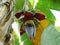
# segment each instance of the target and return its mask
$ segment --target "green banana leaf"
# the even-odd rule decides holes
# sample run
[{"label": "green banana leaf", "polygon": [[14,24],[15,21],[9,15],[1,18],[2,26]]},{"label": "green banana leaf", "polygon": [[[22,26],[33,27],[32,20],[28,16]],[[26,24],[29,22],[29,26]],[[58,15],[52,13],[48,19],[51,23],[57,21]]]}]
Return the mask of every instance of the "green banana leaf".
[{"label": "green banana leaf", "polygon": [[55,26],[55,28],[58,29],[56,30],[60,32],[60,27],[59,26]]},{"label": "green banana leaf", "polygon": [[38,2],[36,6],[37,8],[37,5],[41,6],[41,5],[46,7],[47,8],[56,10],[60,10],[60,0],[38,0]]},{"label": "green banana leaf", "polygon": [[15,45],[20,45],[19,38],[16,32],[17,31],[13,31],[15,43]]},{"label": "green banana leaf", "polygon": [[15,13],[23,9],[24,1],[25,0],[15,0],[14,9],[15,7],[14,12]]},{"label": "green banana leaf", "polygon": [[23,45],[33,45],[32,41],[30,39],[25,32],[21,37],[21,42],[23,42]]},{"label": "green banana leaf", "polygon": [[33,8],[34,4],[34,0],[29,0],[29,1]]},{"label": "green banana leaf", "polygon": [[[60,10],[60,0],[37,0],[38,2],[37,2],[35,7],[37,7],[38,4],[41,8],[41,5],[46,7],[47,8],[56,10]],[[35,2],[33,1],[36,1],[36,0],[32,0],[32,1],[30,0],[30,2],[32,6]]]},{"label": "green banana leaf", "polygon": [[26,33],[23,33],[25,34],[21,35],[21,41],[23,41],[27,39],[28,37]]},{"label": "green banana leaf", "polygon": [[60,32],[56,29],[55,28],[52,24],[49,24],[45,30],[43,32],[41,39],[41,45],[60,45]]}]

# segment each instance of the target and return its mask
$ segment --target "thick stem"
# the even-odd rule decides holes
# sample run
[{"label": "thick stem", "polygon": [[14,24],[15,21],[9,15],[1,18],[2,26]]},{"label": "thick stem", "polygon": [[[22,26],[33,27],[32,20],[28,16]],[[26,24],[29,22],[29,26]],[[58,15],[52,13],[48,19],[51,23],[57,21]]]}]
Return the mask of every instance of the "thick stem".
[{"label": "thick stem", "polygon": [[[10,27],[13,21],[13,15],[14,17],[13,12],[13,7],[14,9],[13,5],[13,1],[11,0],[7,0],[7,1],[0,4],[1,7],[0,8],[1,9],[0,12],[0,42],[4,44],[2,45],[11,45],[12,44],[13,45],[13,43],[14,42],[10,41],[14,39],[9,40],[8,42],[5,42],[7,33],[9,35],[11,28]],[[8,3],[7,4],[7,2],[8,2]],[[12,33],[11,34],[12,36]]]}]

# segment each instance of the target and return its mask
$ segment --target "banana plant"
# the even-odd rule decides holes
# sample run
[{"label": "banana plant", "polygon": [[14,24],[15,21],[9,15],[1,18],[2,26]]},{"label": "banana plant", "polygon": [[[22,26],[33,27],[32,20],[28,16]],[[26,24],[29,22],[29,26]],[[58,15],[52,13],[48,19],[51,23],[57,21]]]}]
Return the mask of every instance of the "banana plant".
[{"label": "banana plant", "polygon": [[[54,1],[54,0],[44,0],[44,1],[43,0],[38,0],[36,1],[36,0],[15,0],[15,4],[14,4],[14,14],[16,14],[14,18],[15,22],[21,23],[21,24],[19,24],[20,26],[18,30],[20,30],[21,29],[22,30],[22,33],[21,34],[23,35],[21,36],[21,41],[23,41],[24,42],[24,45],[33,45],[31,40],[30,40],[30,38],[29,38],[30,36],[28,36],[29,34],[27,35],[27,33],[26,32],[27,32],[27,28],[26,28],[26,32],[24,31],[24,29],[21,29],[21,25],[23,24],[21,22],[23,22],[22,20],[23,18],[24,22],[28,19],[25,19],[28,18],[29,16],[28,16],[24,18],[24,14],[26,16],[26,12],[29,15],[30,13],[29,12],[32,12],[35,15],[35,14],[37,10],[40,10],[40,12],[42,12],[46,16],[46,19],[48,19],[50,21],[50,23],[54,25],[55,24],[55,20],[56,20],[55,16],[52,14],[52,12],[50,11],[50,9],[54,9],[54,10],[60,10],[60,8],[59,8],[60,6],[59,5],[60,4],[59,2],[59,0]],[[38,18],[39,16],[34,16],[35,18],[37,18],[38,20],[41,20]],[[36,23],[36,19],[33,20]],[[16,45],[20,45],[20,44],[17,44],[17,42],[16,42]],[[36,14],[36,15],[39,15],[39,14]],[[20,18],[22,16],[22,19]],[[42,17],[44,17],[43,15]],[[19,22],[20,20],[21,22]],[[21,20],[18,19],[21,19]],[[31,17],[30,17],[32,19]],[[40,22],[38,21],[38,22]],[[16,13],[17,13],[17,14]],[[32,15],[32,14],[31,14]],[[33,17],[33,16],[32,16]],[[41,16],[40,16],[41,17]],[[42,18],[41,19],[42,19]],[[22,34],[23,33],[23,34]],[[16,41],[16,40],[15,41]],[[21,43],[21,42],[20,42]]]}]

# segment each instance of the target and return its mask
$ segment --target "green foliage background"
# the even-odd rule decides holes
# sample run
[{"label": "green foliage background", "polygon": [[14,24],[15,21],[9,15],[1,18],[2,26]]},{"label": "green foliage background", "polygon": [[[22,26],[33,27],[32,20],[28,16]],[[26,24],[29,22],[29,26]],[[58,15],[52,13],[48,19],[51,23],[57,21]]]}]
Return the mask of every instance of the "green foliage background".
[{"label": "green foliage background", "polygon": [[[43,12],[46,16],[49,21],[50,19],[50,23],[54,25],[55,23],[56,18],[55,17],[51,12],[50,9],[59,10],[60,10],[60,0],[38,0],[38,3],[37,1],[36,5],[34,9],[38,10],[37,9],[41,10],[41,12]],[[25,0],[16,0],[14,6],[14,13],[18,12],[19,11],[23,10],[23,5],[24,7]],[[28,0],[29,4],[29,8],[31,9],[32,8],[33,9],[35,3],[34,0]],[[28,35],[25,34],[22,36],[22,40],[26,40],[24,39],[28,38],[26,39],[30,38],[26,36]],[[32,44],[31,41],[29,40],[27,40],[28,41],[25,41],[24,45],[26,45],[26,43],[29,43],[29,42],[30,41],[30,43],[31,44]],[[17,44],[17,43],[16,41],[16,45],[18,45],[19,45],[19,43]]]}]

